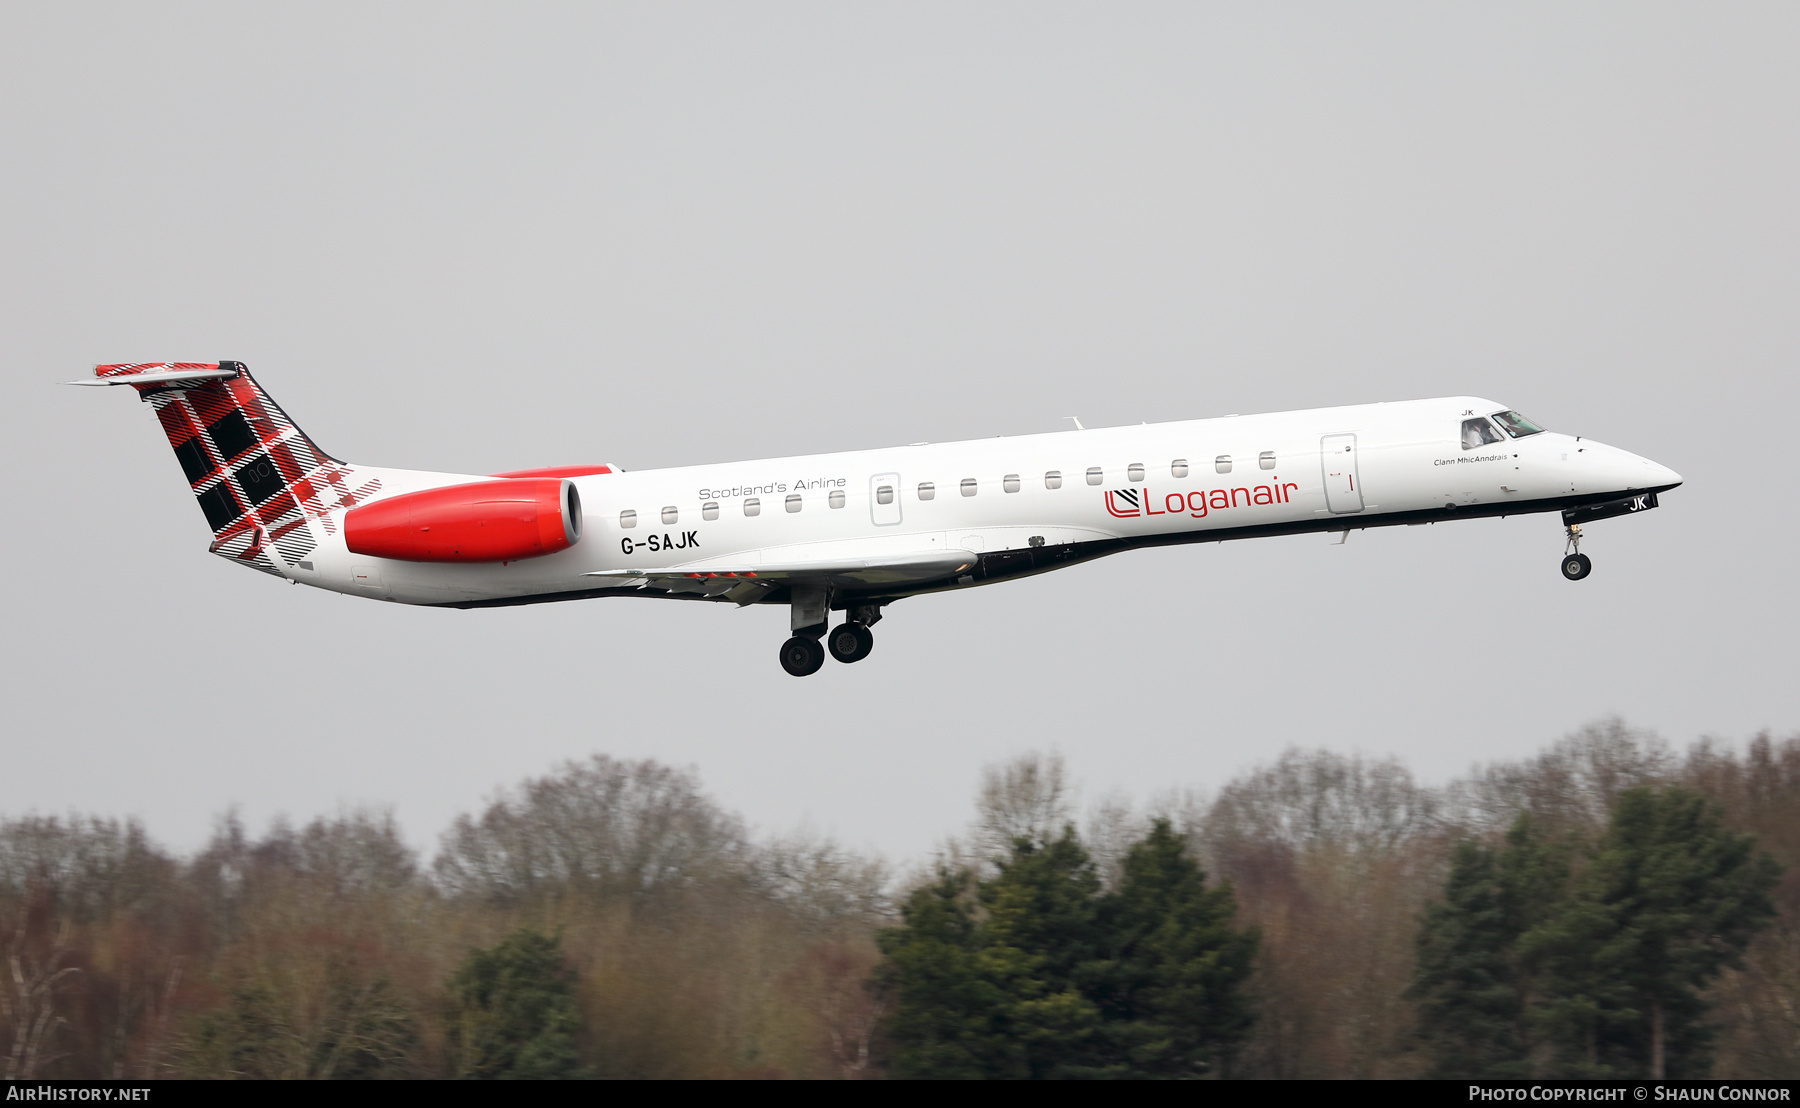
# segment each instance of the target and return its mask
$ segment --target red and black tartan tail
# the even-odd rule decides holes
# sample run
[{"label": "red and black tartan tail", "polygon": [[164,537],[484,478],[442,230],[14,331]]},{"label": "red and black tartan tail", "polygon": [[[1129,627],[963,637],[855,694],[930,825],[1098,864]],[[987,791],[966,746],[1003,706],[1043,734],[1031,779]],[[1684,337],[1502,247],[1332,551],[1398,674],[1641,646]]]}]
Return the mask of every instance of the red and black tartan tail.
[{"label": "red and black tartan tail", "polygon": [[290,566],[306,558],[339,525],[330,513],[355,505],[381,487],[378,480],[357,478],[354,468],[322,452],[255,381],[241,362],[224,361],[216,363],[139,363],[96,366],[96,384],[129,384],[153,407],[213,533],[212,552],[274,575],[285,576],[275,559]]}]

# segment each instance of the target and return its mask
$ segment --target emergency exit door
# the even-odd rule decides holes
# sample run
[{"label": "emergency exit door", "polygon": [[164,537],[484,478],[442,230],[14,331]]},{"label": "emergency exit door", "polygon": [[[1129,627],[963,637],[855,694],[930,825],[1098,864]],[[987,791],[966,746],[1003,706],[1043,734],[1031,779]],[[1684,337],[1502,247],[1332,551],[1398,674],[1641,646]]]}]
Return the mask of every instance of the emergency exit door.
[{"label": "emergency exit door", "polygon": [[902,523],[902,513],[900,497],[900,480],[898,474],[890,473],[873,476],[870,481],[870,506],[872,522],[879,527]]},{"label": "emergency exit door", "polygon": [[1364,508],[1357,463],[1356,435],[1348,433],[1323,436],[1321,443],[1321,455],[1324,485],[1328,509],[1333,515],[1359,512]]}]

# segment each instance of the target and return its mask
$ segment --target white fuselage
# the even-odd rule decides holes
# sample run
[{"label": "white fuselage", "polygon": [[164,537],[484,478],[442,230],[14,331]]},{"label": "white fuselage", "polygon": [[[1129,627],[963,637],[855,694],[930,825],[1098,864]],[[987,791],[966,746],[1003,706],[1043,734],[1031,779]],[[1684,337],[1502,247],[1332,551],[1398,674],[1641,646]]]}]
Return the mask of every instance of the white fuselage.
[{"label": "white fuselage", "polygon": [[[1140,545],[1379,526],[1437,513],[1485,515],[1554,510],[1581,502],[1674,486],[1681,478],[1666,467],[1616,448],[1551,430],[1466,449],[1457,432],[1464,417],[1501,411],[1505,406],[1474,397],[1455,397],[834,453],[578,477],[584,520],[581,541],[560,553],[513,562],[470,565],[407,562],[350,554],[341,529],[287,574],[299,583],[413,604],[461,604],[604,594],[593,572],[753,566],[853,559],[878,562],[931,552],[966,550],[977,554],[1063,548],[1094,554]],[[477,476],[358,467],[356,479],[379,478],[383,497],[483,479]]]}]

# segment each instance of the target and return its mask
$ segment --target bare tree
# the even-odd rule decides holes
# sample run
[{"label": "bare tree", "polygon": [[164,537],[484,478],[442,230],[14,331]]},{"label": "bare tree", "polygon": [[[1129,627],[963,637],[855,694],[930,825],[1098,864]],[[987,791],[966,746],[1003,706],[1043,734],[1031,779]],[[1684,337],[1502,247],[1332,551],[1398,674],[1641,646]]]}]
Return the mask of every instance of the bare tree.
[{"label": "bare tree", "polygon": [[34,884],[54,891],[60,917],[82,922],[104,919],[121,908],[140,902],[170,876],[170,862],[155,851],[139,823],[73,815],[66,818],[30,816],[16,820],[0,820],[0,895],[23,899]]},{"label": "bare tree", "polygon": [[[66,939],[66,925],[55,921],[50,890],[41,887],[27,899],[6,949],[7,983],[0,995],[0,1013],[12,1030],[5,1075],[7,1080],[30,1080],[42,1076],[44,1068],[61,1056],[48,1053],[53,1038],[68,1022],[57,1010],[57,998],[78,970],[64,964],[69,955]],[[34,943],[34,931],[50,932]]]},{"label": "bare tree", "polygon": [[1056,837],[1065,825],[1073,821],[1075,799],[1062,755],[1028,752],[1001,764],[984,767],[976,800],[977,815],[971,830],[971,845],[979,859],[988,860],[1008,854],[1014,839],[1021,837],[1042,841]]},{"label": "bare tree", "polygon": [[893,917],[893,906],[887,889],[892,877],[889,866],[880,858],[855,853],[828,839],[801,832],[768,842],[752,853],[756,886],[771,899],[792,911],[798,920],[811,927],[830,927],[843,923],[877,927]]},{"label": "bare tree", "polygon": [[1324,751],[1287,750],[1275,762],[1225,786],[1205,816],[1200,834],[1214,850],[1234,840],[1295,847],[1331,846],[1352,855],[1378,853],[1437,826],[1441,804],[1435,792],[1415,782],[1410,772],[1394,758],[1371,760]]},{"label": "bare tree", "polygon": [[516,793],[500,795],[476,820],[463,814],[444,835],[433,873],[447,892],[507,900],[553,890],[596,896],[645,894],[746,873],[750,841],[740,820],[724,812],[700,792],[697,775],[649,761],[627,762],[596,754],[585,761],[565,763],[559,773],[526,782]]},{"label": "bare tree", "polygon": [[396,890],[410,885],[418,875],[417,855],[403,840],[390,810],[351,810],[331,819],[315,819],[296,837],[293,864],[297,871],[317,880],[337,896]]},{"label": "bare tree", "polygon": [[1145,837],[1150,828],[1150,817],[1142,814],[1128,796],[1114,792],[1102,798],[1090,808],[1082,834],[1082,841],[1093,860],[1104,887],[1116,891],[1122,878],[1124,861],[1132,845]]},{"label": "bare tree", "polygon": [[1253,990],[1260,1000],[1259,1020],[1240,1061],[1244,1072],[1274,1077],[1402,1076],[1409,1008],[1403,996],[1413,968],[1412,941],[1418,907],[1431,886],[1439,830],[1439,798],[1393,759],[1372,760],[1329,752],[1288,750],[1274,763],[1228,783],[1190,833],[1218,876],[1234,882],[1241,920],[1260,926],[1263,938]]},{"label": "bare tree", "polygon": [[1445,789],[1447,819],[1479,834],[1502,834],[1522,810],[1530,812],[1540,827],[1594,834],[1604,828],[1618,795],[1636,786],[1668,783],[1677,767],[1667,745],[1652,733],[1631,729],[1616,717],[1585,726],[1536,756],[1520,761],[1478,767],[1466,778]]},{"label": "bare tree", "polygon": [[858,950],[845,944],[833,943],[814,950],[821,980],[815,994],[817,998],[815,1009],[828,1034],[833,1058],[843,1079],[858,1079],[871,1076],[873,1039],[886,1006],[865,985],[876,961],[873,950]]}]

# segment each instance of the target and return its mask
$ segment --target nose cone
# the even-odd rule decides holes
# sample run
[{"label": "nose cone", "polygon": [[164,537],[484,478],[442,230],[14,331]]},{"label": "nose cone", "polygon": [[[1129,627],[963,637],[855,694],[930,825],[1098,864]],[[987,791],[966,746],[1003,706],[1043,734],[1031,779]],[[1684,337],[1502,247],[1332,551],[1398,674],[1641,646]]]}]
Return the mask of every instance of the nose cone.
[{"label": "nose cone", "polygon": [[1673,470],[1650,459],[1619,450],[1617,456],[1607,468],[1623,488],[1661,490],[1681,485],[1682,477]]},{"label": "nose cone", "polygon": [[1680,485],[1684,479],[1675,471],[1650,459],[1591,440],[1583,440],[1580,456],[1589,467],[1594,491],[1634,492],[1648,490],[1660,491]]}]

